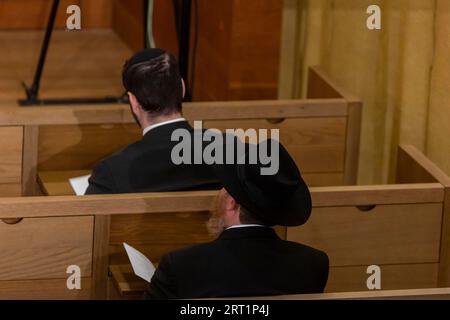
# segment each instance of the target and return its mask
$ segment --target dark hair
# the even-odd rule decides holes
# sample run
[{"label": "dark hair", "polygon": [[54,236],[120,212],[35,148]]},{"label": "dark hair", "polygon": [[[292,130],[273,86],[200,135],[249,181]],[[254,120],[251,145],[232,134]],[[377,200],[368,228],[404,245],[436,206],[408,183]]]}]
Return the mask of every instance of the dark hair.
[{"label": "dark hair", "polygon": [[263,220],[256,215],[252,213],[241,205],[240,210],[240,214],[239,218],[241,223],[244,224],[257,224],[269,226],[274,226],[274,224]]},{"label": "dark hair", "polygon": [[144,62],[133,64],[128,59],[123,68],[122,78],[125,89],[134,94],[143,109],[153,116],[168,115],[176,112],[180,112],[182,107],[183,93],[181,76],[177,62],[173,55],[164,52],[162,55]]}]

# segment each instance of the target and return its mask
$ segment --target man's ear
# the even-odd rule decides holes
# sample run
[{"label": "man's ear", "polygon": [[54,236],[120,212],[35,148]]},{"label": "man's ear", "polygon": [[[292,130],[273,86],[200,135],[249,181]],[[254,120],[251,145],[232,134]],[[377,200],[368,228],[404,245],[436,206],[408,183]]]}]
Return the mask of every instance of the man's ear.
[{"label": "man's ear", "polygon": [[182,86],[182,97],[184,100],[186,93],[186,86],[183,78],[181,78]]},{"label": "man's ear", "polygon": [[133,93],[129,92],[128,93],[129,101],[134,113],[137,114],[141,113],[140,112],[141,107],[136,97]]},{"label": "man's ear", "polygon": [[227,213],[238,214],[239,214],[240,210],[240,204],[236,202],[236,200],[227,192],[225,199],[225,208]]}]

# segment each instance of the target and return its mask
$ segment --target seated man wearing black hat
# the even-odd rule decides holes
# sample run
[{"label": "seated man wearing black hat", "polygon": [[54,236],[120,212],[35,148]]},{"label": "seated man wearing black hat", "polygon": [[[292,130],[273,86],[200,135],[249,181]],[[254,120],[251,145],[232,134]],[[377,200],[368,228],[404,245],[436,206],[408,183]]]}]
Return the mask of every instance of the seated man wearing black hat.
[{"label": "seated man wearing black hat", "polygon": [[[231,165],[216,165],[215,170],[224,186],[217,197],[217,208],[210,220],[209,227],[220,235],[214,242],[194,246],[171,253],[163,257],[145,293],[146,299],[177,299],[274,295],[320,293],[324,290],[328,277],[329,262],[326,253],[301,244],[281,240],[271,226],[300,226],[308,220],[312,208],[309,190],[302,178],[296,165],[283,146],[274,140],[269,140],[260,144],[266,150],[279,150],[278,172],[273,175],[262,175],[263,162],[259,158],[256,164],[251,164],[248,151],[245,156],[245,160]],[[269,148],[268,143],[278,145],[276,149]]]},{"label": "seated man wearing black hat", "polygon": [[123,83],[128,93],[132,113],[136,120],[143,130],[143,139],[129,146],[98,163],[93,171],[86,194],[105,194],[143,192],[217,189],[221,187],[208,165],[175,165],[171,159],[171,152],[177,142],[171,140],[172,133],[178,129],[185,129],[194,135],[194,130],[182,116],[182,102],[185,91],[184,83],[180,75],[178,64],[173,56],[160,49],[148,49],[135,54],[123,67]]}]

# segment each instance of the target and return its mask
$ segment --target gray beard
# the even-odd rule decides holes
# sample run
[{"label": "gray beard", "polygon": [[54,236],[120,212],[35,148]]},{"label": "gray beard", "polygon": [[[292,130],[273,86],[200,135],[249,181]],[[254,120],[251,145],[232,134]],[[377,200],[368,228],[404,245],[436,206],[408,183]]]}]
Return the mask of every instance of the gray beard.
[{"label": "gray beard", "polygon": [[225,230],[225,226],[224,222],[222,218],[215,216],[213,216],[208,220],[207,225],[208,232],[212,235],[217,237]]}]

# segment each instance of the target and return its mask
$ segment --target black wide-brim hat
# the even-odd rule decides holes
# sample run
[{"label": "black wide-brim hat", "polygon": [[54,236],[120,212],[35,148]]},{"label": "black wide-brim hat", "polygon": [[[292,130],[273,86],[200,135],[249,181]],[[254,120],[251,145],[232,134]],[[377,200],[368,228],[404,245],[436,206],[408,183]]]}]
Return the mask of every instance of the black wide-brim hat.
[{"label": "black wide-brim hat", "polygon": [[[269,139],[257,145],[245,144],[245,155],[240,154],[234,147],[234,163],[218,164],[214,166],[215,173],[229,194],[243,207],[260,218],[261,220],[270,224],[284,226],[299,226],[307,222],[311,214],[312,206],[310,193],[308,187],[302,178],[299,169],[285,148],[277,140]],[[264,173],[264,167],[266,171],[273,163],[278,156],[278,170],[269,173],[273,174]],[[239,144],[239,139],[235,139],[235,143]],[[272,164],[268,163],[268,159],[272,159]],[[258,156],[255,162],[255,152]],[[269,154],[269,158],[262,155]],[[253,160],[251,155],[253,151]]]}]

